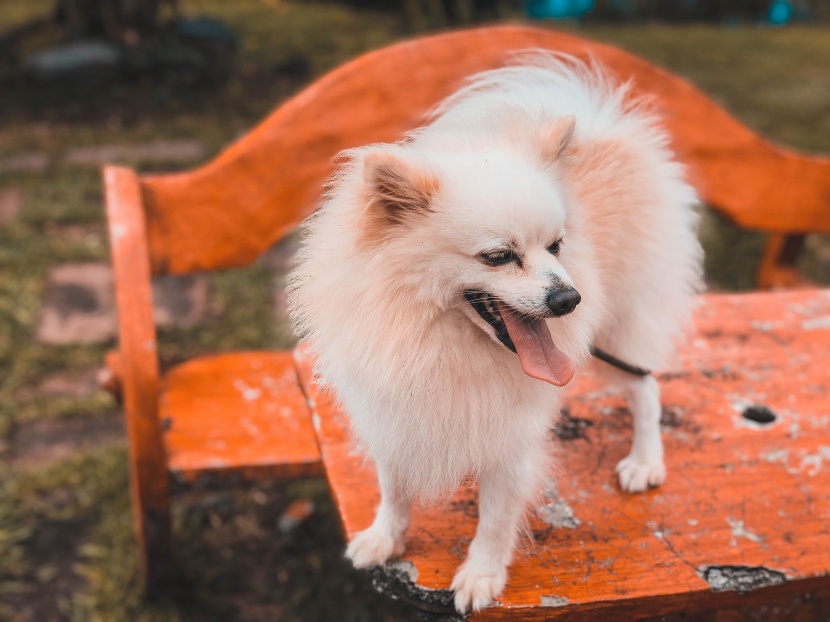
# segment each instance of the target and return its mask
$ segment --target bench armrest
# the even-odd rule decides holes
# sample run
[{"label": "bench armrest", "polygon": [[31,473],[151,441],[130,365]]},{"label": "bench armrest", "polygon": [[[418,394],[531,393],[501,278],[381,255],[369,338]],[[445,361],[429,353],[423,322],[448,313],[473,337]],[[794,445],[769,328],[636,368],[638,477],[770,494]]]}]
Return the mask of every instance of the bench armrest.
[{"label": "bench armrest", "polygon": [[[122,395],[130,447],[131,483],[139,541],[158,551],[148,556],[157,559],[167,559],[170,550],[169,533],[158,518],[167,511],[169,492],[166,455],[162,441],[162,431],[158,417],[159,369],[152,309],[151,277],[145,215],[140,181],[134,171],[125,167],[106,166],[103,171],[106,209],[110,240],[117,311],[120,355],[117,384]],[[167,564],[147,570],[148,582],[154,583]],[[140,560],[146,568],[147,558]]]}]

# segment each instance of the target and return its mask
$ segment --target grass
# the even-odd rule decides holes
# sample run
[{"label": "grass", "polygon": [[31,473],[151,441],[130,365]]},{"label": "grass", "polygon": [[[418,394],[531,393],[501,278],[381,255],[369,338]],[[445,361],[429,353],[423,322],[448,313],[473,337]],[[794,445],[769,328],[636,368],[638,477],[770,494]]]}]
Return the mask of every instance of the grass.
[{"label": "grass", "polygon": [[826,40],[826,27],[803,27],[788,29],[773,29],[754,27],[734,28],[645,26],[637,28],[597,28],[590,31],[591,36],[620,46],[670,69],[694,83],[747,125],[774,141],[806,151],[827,152],[830,147],[830,107],[830,82],[826,79],[830,71],[830,44]]},{"label": "grass", "polygon": [[[375,595],[365,579],[342,562],[343,540],[323,481],[218,486],[180,491],[175,504],[176,546],[184,580],[162,601],[151,603],[141,599],[130,514],[124,447],[106,447],[38,468],[16,469],[10,461],[15,428],[34,420],[97,416],[118,409],[105,393],[79,397],[50,397],[38,394],[38,385],[52,373],[96,366],[112,343],[90,346],[46,346],[34,341],[47,268],[66,261],[101,261],[108,257],[101,213],[101,187],[97,170],[63,164],[63,155],[72,147],[183,138],[203,140],[211,155],[258,122],[276,104],[314,77],[360,52],[400,38],[405,30],[392,14],[349,10],[337,5],[269,0],[192,0],[186,4],[192,14],[207,14],[225,20],[241,38],[236,67],[227,85],[210,90],[181,89],[150,82],[109,85],[92,94],[32,92],[0,66],[0,159],[32,152],[47,154],[50,163],[44,172],[0,173],[0,189],[18,188],[24,196],[20,216],[0,228],[0,473],[0,619],[145,620],[331,620],[402,620],[411,616],[394,603]],[[777,141],[802,150],[830,152],[830,41],[826,28],[761,29],[646,26],[580,29],[579,33],[618,45],[686,76],[748,125]],[[193,328],[161,331],[160,354],[176,360],[216,349],[287,347],[293,340],[286,326],[275,322],[271,289],[281,276],[262,263],[245,269],[210,276],[211,300],[208,321]],[[715,288],[748,289],[764,236],[740,230],[706,211],[701,234],[707,249],[707,275]],[[830,284],[830,243],[814,235],[802,260],[806,273]],[[276,528],[279,515],[293,499],[312,498],[316,513],[291,535]],[[0,2],[0,24],[18,23],[50,6],[52,2]]]},{"label": "grass", "polygon": [[[5,502],[0,503],[0,525],[19,542],[7,551],[0,539],[0,550],[8,561],[0,573],[7,603],[5,613],[25,611],[33,620],[53,620],[56,613],[65,619],[113,621],[222,620],[399,620],[407,617],[398,605],[377,595],[364,577],[348,569],[341,553],[341,540],[325,483],[321,480],[208,488],[179,494],[174,519],[177,534],[175,555],[180,562],[182,581],[154,602],[142,598],[132,528],[124,450],[115,448],[94,451],[58,464],[20,474],[4,483]],[[281,534],[275,525],[291,498],[311,499],[318,508],[314,516],[289,535]],[[31,575],[38,580],[38,587],[27,580]]]}]

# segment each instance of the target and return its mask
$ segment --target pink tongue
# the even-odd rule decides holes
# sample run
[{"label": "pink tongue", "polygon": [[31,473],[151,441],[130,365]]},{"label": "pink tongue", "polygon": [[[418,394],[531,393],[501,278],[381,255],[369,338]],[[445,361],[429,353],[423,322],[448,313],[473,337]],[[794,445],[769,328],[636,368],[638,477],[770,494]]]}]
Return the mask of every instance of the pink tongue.
[{"label": "pink tongue", "polygon": [[499,311],[512,341],[516,348],[524,372],[531,377],[548,382],[557,386],[563,386],[570,381],[574,373],[574,365],[567,355],[557,348],[552,339],[550,332],[544,319],[518,317],[514,311],[497,301]]}]

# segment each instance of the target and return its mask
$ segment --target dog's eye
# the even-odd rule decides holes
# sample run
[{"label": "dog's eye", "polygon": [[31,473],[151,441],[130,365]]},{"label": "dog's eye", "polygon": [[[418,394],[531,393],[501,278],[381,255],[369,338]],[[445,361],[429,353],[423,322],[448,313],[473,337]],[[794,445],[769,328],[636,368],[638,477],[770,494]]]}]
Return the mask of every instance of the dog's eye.
[{"label": "dog's eye", "polygon": [[491,266],[499,266],[508,264],[516,260],[516,256],[512,250],[499,250],[498,251],[486,252],[481,254],[480,257],[483,262]]},{"label": "dog's eye", "polygon": [[547,247],[547,251],[554,256],[558,256],[560,252],[562,243],[563,243],[562,238],[554,242],[549,246]]}]

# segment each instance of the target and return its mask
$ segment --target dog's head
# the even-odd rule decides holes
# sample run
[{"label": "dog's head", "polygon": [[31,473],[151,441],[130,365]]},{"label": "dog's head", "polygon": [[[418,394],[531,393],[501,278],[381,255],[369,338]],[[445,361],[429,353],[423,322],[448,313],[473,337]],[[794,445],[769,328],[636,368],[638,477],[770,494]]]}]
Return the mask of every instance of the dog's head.
[{"label": "dog's head", "polygon": [[554,343],[545,320],[570,314],[582,299],[565,267],[568,250],[568,197],[560,182],[559,160],[568,148],[574,129],[574,118],[568,117],[549,124],[531,141],[520,148],[462,151],[430,150],[409,145],[377,147],[364,152],[362,162],[366,211],[362,242],[394,265],[394,278],[415,285],[418,297],[435,301],[442,310],[460,308],[465,317],[502,347],[517,353],[527,374],[560,386],[571,380],[574,364]]}]

